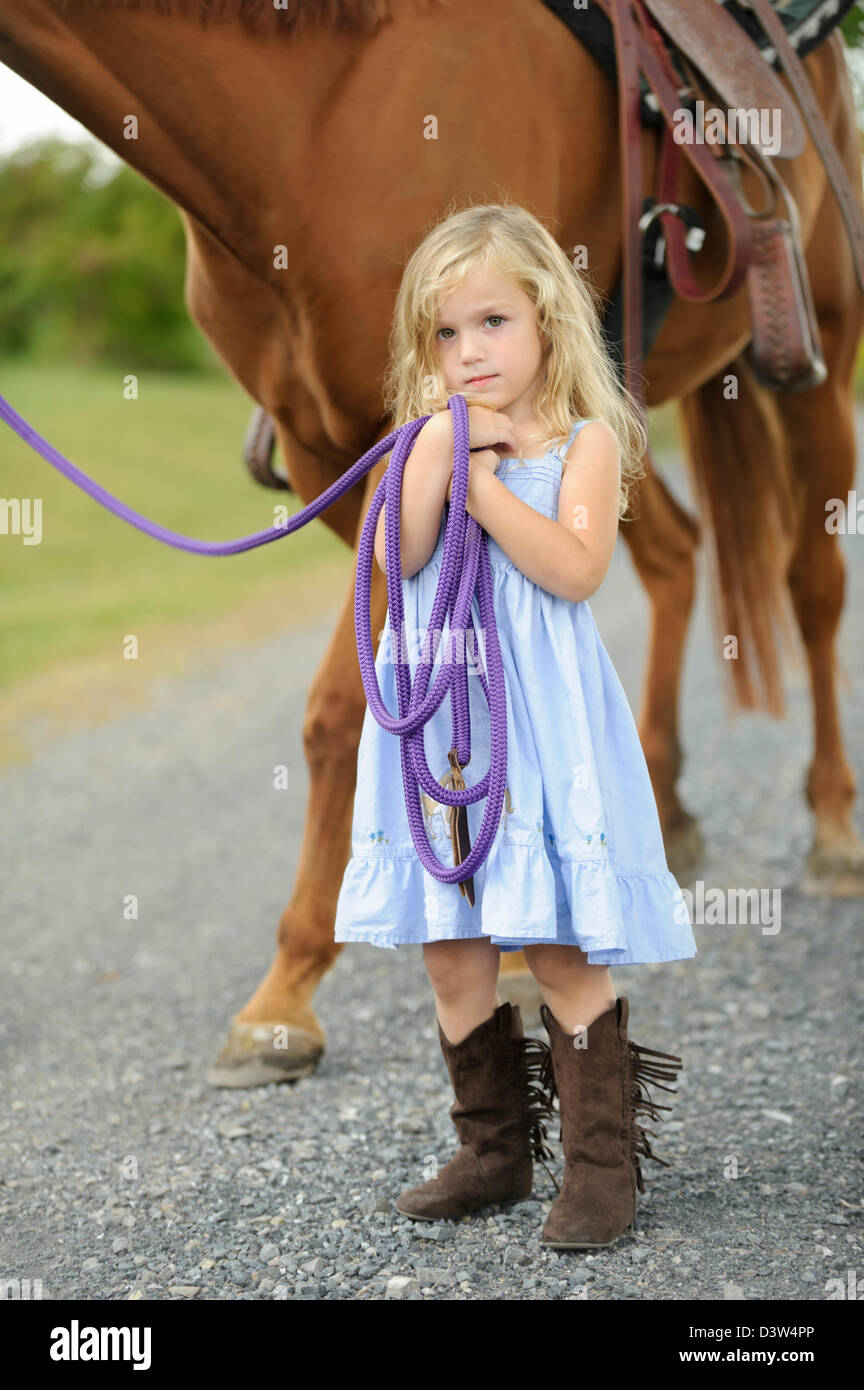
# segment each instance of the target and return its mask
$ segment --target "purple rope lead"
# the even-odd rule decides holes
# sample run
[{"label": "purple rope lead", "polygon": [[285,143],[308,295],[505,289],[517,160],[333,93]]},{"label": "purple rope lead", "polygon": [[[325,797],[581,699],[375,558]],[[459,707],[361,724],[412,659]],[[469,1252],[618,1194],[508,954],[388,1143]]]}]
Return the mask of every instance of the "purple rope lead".
[{"label": "purple rope lead", "polygon": [[[445,529],[443,563],[429,623],[433,634],[442,630],[444,615],[448,616],[451,655],[454,635],[474,633],[470,609],[475,588],[490,670],[488,684],[478,660],[478,672],[490,715],[490,767],[480,782],[463,790],[443,787],[430,772],[425,754],[423,727],[450,691],[453,741],[461,768],[469,764],[471,751],[466,662],[446,660],[429,692],[432,658],[419,659],[412,687],[407,661],[402,661],[404,630],[400,537],[401,491],[404,468],[415,438],[430,416],[407,422],[377,443],[320,496],[285,523],[236,540],[221,542],[200,541],[156,524],[121,502],[60,454],[0,394],[0,418],[51,465],[114,514],[146,534],[177,549],[212,556],[240,553],[294,533],[343,495],[392,449],[391,461],[371,500],[358,551],[355,616],[358,656],[367,702],[378,724],[401,739],[401,758],[407,813],[413,841],[424,868],[441,882],[458,883],[472,876],[488,855],[503,809],[507,767],[506,688],[494,614],[493,592],[486,534],[465,510],[469,471],[469,428],[465,397],[456,393],[448,401],[454,428],[453,500]],[[391,716],[383,704],[375,670],[370,621],[371,583],[375,528],[382,507],[386,505],[386,573],[391,632],[398,633],[396,671],[399,717]],[[459,808],[488,797],[478,840],[461,863],[449,869],[440,863],[427,837],[418,787],[442,804]]]},{"label": "purple rope lead", "polygon": [[240,539],[223,542],[204,541],[188,537],[154,523],[122,502],[96,483],[61,454],[18,414],[5,398],[0,394],[0,417],[31,447],[60,472],[110,511],[146,534],[174,548],[204,555],[218,556],[239,553],[281,538],[301,528],[349,490],[398,440],[400,430],[393,431],[365,454],[325,492],[287,521],[284,526],[274,526]]}]

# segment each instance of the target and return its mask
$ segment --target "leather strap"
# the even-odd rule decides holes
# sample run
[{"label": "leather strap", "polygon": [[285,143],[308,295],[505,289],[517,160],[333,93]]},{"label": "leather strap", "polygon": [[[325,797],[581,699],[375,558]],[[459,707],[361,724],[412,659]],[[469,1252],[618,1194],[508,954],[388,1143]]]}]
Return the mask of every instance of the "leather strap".
[{"label": "leather strap", "polygon": [[777,156],[787,158],[799,157],[805,146],[804,129],[795,103],[772,66],[766,62],[756,44],[722,4],[707,0],[644,0],[645,4],[677,51],[697,69],[727,108],[778,112],[782,144]]},{"label": "leather strap", "polygon": [[[610,20],[614,32],[618,78],[622,178],[625,384],[644,410],[645,399],[641,377],[642,353],[642,250],[640,220],[642,192],[640,67],[671,127],[681,104],[677,76],[671,68],[663,39],[645,11],[642,0],[594,0]],[[701,291],[690,272],[685,230],[675,214],[666,210],[658,213],[668,249],[669,274],[677,293],[692,302],[704,303],[733,295],[744,281],[750,257],[750,227],[712,145],[676,145],[668,126],[662,135],[665,141],[663,185],[667,192],[674,187],[675,162],[683,149],[715,200],[727,227],[727,259],[718,283],[708,291]],[[660,205],[674,199],[660,197]],[[639,20],[633,17],[635,4]]]},{"label": "leather strap", "polygon": [[634,0],[641,19],[649,33],[651,45],[643,44],[640,60],[646,76],[668,121],[664,133],[667,155],[661,176],[660,202],[674,202],[676,164],[683,150],[715,201],[727,227],[727,258],[723,272],[713,289],[702,291],[690,272],[685,233],[680,220],[672,214],[661,214],[661,224],[667,239],[669,277],[678,295],[691,302],[704,303],[731,297],[743,283],[750,258],[750,225],[722,164],[722,147],[689,143],[682,145],[675,142],[671,127],[681,103],[677,83],[678,79],[667,52],[665,42],[644,8],[644,0]]},{"label": "leather strap", "polygon": [[749,6],[772,41],[803,113],[814,144],[821,158],[849,235],[856,275],[860,289],[864,292],[864,216],[862,212],[860,195],[855,197],[815,98],[808,77],[798,56],[788,39],[784,25],[774,12],[768,0],[749,0]]},{"label": "leather strap", "polygon": [[633,18],[630,0],[608,0],[608,11],[613,27],[618,78],[623,230],[623,338],[625,385],[644,409],[645,396],[641,379],[637,380],[641,368],[642,348],[642,290],[641,233],[638,226],[642,199],[641,138],[642,127],[639,74],[638,35]]},{"label": "leather strap", "polygon": [[275,444],[275,423],[272,417],[263,406],[255,406],[252,411],[243,448],[244,462],[255,481],[267,487],[293,491],[291,483],[274,472],[273,463]]}]

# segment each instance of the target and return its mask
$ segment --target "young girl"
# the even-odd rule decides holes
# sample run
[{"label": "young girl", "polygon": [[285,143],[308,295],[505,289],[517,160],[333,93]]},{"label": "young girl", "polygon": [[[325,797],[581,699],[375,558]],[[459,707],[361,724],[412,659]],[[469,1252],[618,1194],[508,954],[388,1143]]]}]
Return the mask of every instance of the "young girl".
[{"label": "young girl", "polygon": [[[565,1159],[564,1183],[543,1228],[542,1244],[562,1248],[610,1245],[635,1219],[637,1185],[644,1192],[639,1155],[655,1158],[635,1113],[660,1118],[643,1084],[674,1079],[680,1059],[638,1047],[627,1038],[628,1000],[616,997],[609,966],[690,958],[697,950],[682,894],[668,867],[648,770],[627,698],[599,635],[588,601],[603,580],[647,442],[634,401],[620,385],[601,334],[597,295],[540,222],[519,206],[484,203],[448,216],[432,229],[407,262],[396,302],[387,389],[394,426],[430,413],[405,466],[400,506],[406,649],[391,639],[388,615],[375,662],[382,697],[392,715],[399,714],[393,661],[408,660],[412,678],[421,655],[435,653],[429,689],[449,651],[445,631],[436,649],[426,632],[440,571],[453,465],[452,392],[467,398],[471,450],[467,509],[486,533],[507,698],[507,788],[501,820],[487,859],[473,876],[474,903],[458,883],[443,884],[424,869],[412,840],[405,807],[399,738],[381,728],[367,707],[359,748],[350,858],[338,898],[334,940],[390,947],[420,942],[435,998],[439,1039],[457,1099],[450,1111],[462,1144],[438,1176],[399,1196],[396,1210],[415,1219],[456,1219],[490,1202],[520,1201],[531,1193],[532,1159],[550,1156],[542,1141],[557,1091]],[[540,1010],[552,1046],[525,1037],[518,1006],[500,1002],[497,986],[500,952],[522,950],[545,1002]],[[489,769],[489,710],[466,645],[472,753],[464,784],[474,786]],[[427,761],[443,784],[453,739],[449,695],[424,728]],[[421,793],[428,837],[442,865],[453,866],[450,808]],[[475,844],[486,802],[483,798],[466,807],[470,842]],[[375,558],[384,569],[384,509],[376,531]],[[482,662],[482,638],[476,594],[471,611]]]}]

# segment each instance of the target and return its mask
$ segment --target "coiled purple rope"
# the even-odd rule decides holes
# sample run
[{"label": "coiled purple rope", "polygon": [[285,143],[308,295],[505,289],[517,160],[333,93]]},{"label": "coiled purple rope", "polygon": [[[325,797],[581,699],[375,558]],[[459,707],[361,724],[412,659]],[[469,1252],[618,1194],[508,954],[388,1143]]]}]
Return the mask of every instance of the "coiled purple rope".
[{"label": "coiled purple rope", "polygon": [[[461,768],[467,766],[472,756],[466,662],[445,660],[432,689],[428,690],[433,659],[420,659],[412,685],[407,662],[402,660],[404,619],[401,568],[400,526],[402,474],[415,438],[430,416],[407,422],[377,443],[319,497],[281,525],[233,541],[213,542],[190,538],[150,521],[102,488],[55,449],[0,394],[0,418],[51,465],[114,514],[157,540],[184,551],[213,556],[240,553],[294,533],[343,495],[391,449],[392,459],[372,498],[360,538],[355,595],[355,624],[359,664],[369,707],[378,724],[401,739],[401,757],[407,814],[414,845],[425,868],[441,882],[457,883],[469,878],[486,858],[502,814],[507,770],[506,688],[495,622],[492,582],[485,531],[465,512],[469,471],[469,427],[465,398],[457,393],[448,399],[455,434],[452,500],[445,529],[443,562],[429,625],[434,634],[442,630],[442,617],[448,616],[451,651],[454,639],[474,632],[470,609],[475,588],[489,667],[489,680],[477,665],[490,716],[490,766],[480,783],[463,789],[443,787],[427,767],[422,728],[450,692],[453,741]],[[370,620],[371,581],[376,523],[382,506],[386,505],[386,573],[391,632],[398,633],[396,671],[399,717],[391,716],[383,703],[375,669]],[[427,837],[418,787],[442,804],[461,808],[486,796],[488,800],[478,838],[463,862],[449,869],[440,863]]]},{"label": "coiled purple rope", "polygon": [[[486,534],[465,510],[469,470],[469,427],[465,398],[457,393],[448,400],[454,427],[454,461],[451,505],[443,539],[443,560],[429,625],[434,635],[441,631],[445,612],[449,619],[451,660],[446,654],[431,692],[427,690],[433,662],[431,654],[418,659],[413,685],[403,655],[405,642],[400,533],[401,488],[404,468],[414,440],[429,417],[410,422],[401,428],[389,465],[372,498],[360,539],[355,590],[355,622],[359,662],[368,705],[378,724],[401,739],[401,759],[407,814],[414,845],[425,868],[440,882],[457,883],[470,877],[488,855],[503,809],[507,764],[506,689],[494,615],[493,593]],[[490,716],[490,767],[478,783],[465,789],[443,788],[428,768],[422,728],[450,692],[454,746],[462,769],[469,763],[471,754],[467,662],[452,659],[454,633],[460,650],[462,637],[474,632],[470,609],[476,587],[489,671],[489,682],[480,668],[479,673]],[[395,668],[399,717],[390,716],[383,702],[375,668],[370,625],[370,598],[375,529],[382,506],[386,506],[386,573],[391,635],[398,634]],[[428,838],[417,787],[442,804],[461,807],[488,797],[481,827],[474,846],[462,862],[449,869],[441,865]]]}]

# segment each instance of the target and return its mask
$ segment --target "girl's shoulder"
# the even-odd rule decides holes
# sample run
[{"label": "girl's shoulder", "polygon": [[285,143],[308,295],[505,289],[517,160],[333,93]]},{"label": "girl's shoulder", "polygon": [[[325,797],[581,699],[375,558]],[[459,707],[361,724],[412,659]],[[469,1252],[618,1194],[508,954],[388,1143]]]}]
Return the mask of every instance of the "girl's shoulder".
[{"label": "girl's shoulder", "polygon": [[601,418],[592,417],[575,421],[570,431],[566,442],[557,453],[562,465],[562,470],[566,466],[571,448],[577,437],[582,435],[584,426],[594,425],[594,429],[589,432],[592,437],[606,437],[617,449],[618,445],[617,437],[609,424]]}]

